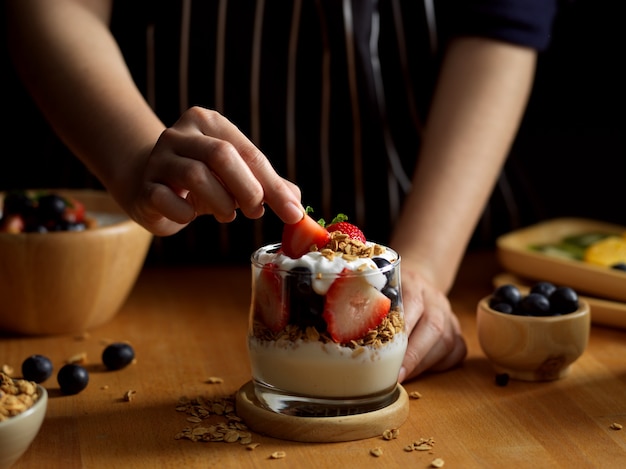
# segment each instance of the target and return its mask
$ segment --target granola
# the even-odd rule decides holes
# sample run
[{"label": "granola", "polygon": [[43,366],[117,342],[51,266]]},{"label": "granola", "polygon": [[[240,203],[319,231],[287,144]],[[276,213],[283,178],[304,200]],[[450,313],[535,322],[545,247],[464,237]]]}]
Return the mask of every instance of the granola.
[{"label": "granola", "polygon": [[[259,321],[254,321],[253,328],[253,335],[261,340],[278,342],[283,341],[292,342],[298,340],[309,342],[319,341],[323,343],[331,343],[333,340],[328,333],[319,331],[314,327],[310,326],[303,329],[293,324],[289,324],[283,329],[277,332],[272,331]],[[397,309],[393,309],[388,314],[376,328],[372,329],[363,337],[357,340],[353,340],[341,345],[354,349],[363,346],[372,346],[376,348],[393,339],[394,335],[403,331],[404,327],[404,320],[401,312]]]},{"label": "granola", "polygon": [[0,372],[0,422],[22,413],[32,407],[39,398],[37,391],[37,386],[34,382],[21,379],[14,379],[4,372]]}]

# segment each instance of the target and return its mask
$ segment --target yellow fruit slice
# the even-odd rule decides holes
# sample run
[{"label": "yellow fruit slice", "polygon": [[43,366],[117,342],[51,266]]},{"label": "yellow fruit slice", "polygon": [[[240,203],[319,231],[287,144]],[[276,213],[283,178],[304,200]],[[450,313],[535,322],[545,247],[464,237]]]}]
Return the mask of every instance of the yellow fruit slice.
[{"label": "yellow fruit slice", "polygon": [[590,263],[598,265],[610,267],[621,262],[626,262],[626,237],[610,236],[591,245],[585,250],[584,261]]}]

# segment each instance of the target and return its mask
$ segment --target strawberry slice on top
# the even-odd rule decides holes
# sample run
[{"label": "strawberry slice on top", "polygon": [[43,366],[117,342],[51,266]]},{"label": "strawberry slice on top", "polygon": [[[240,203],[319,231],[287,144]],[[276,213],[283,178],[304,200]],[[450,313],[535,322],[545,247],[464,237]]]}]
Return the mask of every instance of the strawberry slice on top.
[{"label": "strawberry slice on top", "polygon": [[358,240],[364,243],[366,242],[366,238],[363,232],[357,226],[353,224],[348,222],[348,217],[343,214],[338,214],[326,228],[330,232],[338,231],[348,236],[352,239]]},{"label": "strawberry slice on top", "polygon": [[322,248],[327,244],[330,239],[330,235],[327,229],[316,221],[305,211],[304,217],[298,222],[294,224],[286,224],[283,229],[281,248],[285,255],[295,259],[299,258],[310,251],[314,245],[318,250]]},{"label": "strawberry slice on top", "polygon": [[370,330],[378,326],[390,310],[391,300],[370,284],[363,276],[355,275],[348,275],[349,269],[344,269],[342,273],[332,284],[327,293],[323,316],[327,324],[327,331],[335,343],[345,343],[361,338]]},{"label": "strawberry slice on top", "polygon": [[289,313],[286,300],[284,302],[283,281],[282,277],[277,270],[278,267],[272,263],[268,263],[263,266],[257,278],[255,287],[254,308],[254,312],[261,321],[273,332],[278,332],[288,325],[289,317]]}]

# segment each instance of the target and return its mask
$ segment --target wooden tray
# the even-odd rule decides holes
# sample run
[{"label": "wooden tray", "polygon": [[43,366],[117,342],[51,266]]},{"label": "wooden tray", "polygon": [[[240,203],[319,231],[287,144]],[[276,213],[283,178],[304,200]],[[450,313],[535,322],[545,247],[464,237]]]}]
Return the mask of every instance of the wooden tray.
[{"label": "wooden tray", "polygon": [[500,264],[507,271],[532,280],[545,280],[555,284],[574,288],[578,292],[604,299],[626,302],[626,272],[606,267],[589,264],[582,261],[551,256],[531,249],[531,245],[557,243],[567,236],[595,232],[625,233],[626,227],[593,220],[577,218],[561,218],[544,222],[500,236],[497,240],[497,253]]}]

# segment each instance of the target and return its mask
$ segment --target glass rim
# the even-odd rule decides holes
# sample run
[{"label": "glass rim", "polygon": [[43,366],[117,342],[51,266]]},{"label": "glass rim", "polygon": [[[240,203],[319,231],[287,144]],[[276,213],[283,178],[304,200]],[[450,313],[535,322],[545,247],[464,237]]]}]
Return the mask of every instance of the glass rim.
[{"label": "glass rim", "polygon": [[[340,275],[345,276],[365,276],[388,272],[400,267],[401,261],[401,256],[393,249],[383,245],[380,245],[385,247],[385,249],[395,254],[395,260],[390,262],[390,264],[386,266],[373,269],[353,270],[344,273],[340,272],[320,272],[316,273],[317,278],[321,278],[336,277]],[[258,259],[258,257],[261,253],[265,252],[269,253],[276,252],[280,249],[282,243],[278,242],[265,245],[257,249],[251,254],[250,259],[252,266],[262,269],[266,264],[261,263]],[[278,266],[273,271],[279,272],[291,275],[297,275],[297,273],[293,273],[292,269],[283,268]],[[373,258],[360,258],[363,259],[374,259]],[[384,257],[382,256],[373,256],[376,257]]]}]

